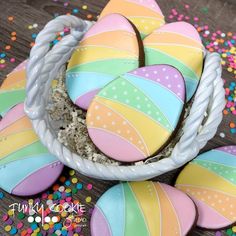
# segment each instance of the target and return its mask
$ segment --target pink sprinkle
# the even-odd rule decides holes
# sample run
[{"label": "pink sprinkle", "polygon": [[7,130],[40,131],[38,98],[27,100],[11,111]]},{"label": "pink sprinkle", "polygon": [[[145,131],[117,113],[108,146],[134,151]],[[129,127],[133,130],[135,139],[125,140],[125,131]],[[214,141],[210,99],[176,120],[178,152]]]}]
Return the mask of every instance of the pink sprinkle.
[{"label": "pink sprinkle", "polygon": [[194,21],[199,21],[199,18],[198,17],[194,17]]},{"label": "pink sprinkle", "polygon": [[93,186],[92,184],[88,184],[87,187],[88,190],[91,190]]},{"label": "pink sprinkle", "polygon": [[169,19],[173,19],[174,16],[173,15],[169,15]]},{"label": "pink sprinkle", "polygon": [[0,64],[0,68],[3,68],[1,69],[5,68],[6,64]]},{"label": "pink sprinkle", "polygon": [[11,58],[10,61],[12,63],[16,62],[15,61],[15,58]]},{"label": "pink sprinkle", "polygon": [[236,115],[236,110],[233,110],[232,113],[234,115]]},{"label": "pink sprinkle", "polygon": [[7,221],[9,217],[6,213],[5,215],[3,215],[2,219],[4,220],[2,221]]},{"label": "pink sprinkle", "polygon": [[28,228],[27,231],[28,233],[32,233],[34,231],[30,228]]},{"label": "pink sprinkle", "polygon": [[42,199],[47,199],[47,194],[45,193],[42,194]]},{"label": "pink sprinkle", "polygon": [[68,202],[69,202],[73,199],[71,197],[67,197],[66,200]]},{"label": "pink sprinkle", "polygon": [[24,225],[23,222],[19,222],[17,225],[17,229],[21,229],[23,226]]},{"label": "pink sprinkle", "polygon": [[187,4],[185,4],[185,8],[188,9],[189,9],[189,5]]}]

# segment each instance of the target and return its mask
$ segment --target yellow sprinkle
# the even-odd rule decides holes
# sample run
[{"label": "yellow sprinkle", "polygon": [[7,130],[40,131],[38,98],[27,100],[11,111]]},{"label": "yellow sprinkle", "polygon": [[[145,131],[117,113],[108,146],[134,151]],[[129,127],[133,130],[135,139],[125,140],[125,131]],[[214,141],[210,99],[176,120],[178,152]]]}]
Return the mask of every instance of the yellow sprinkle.
[{"label": "yellow sprinkle", "polygon": [[91,202],[92,198],[89,196],[87,197],[86,198],[86,202]]},{"label": "yellow sprinkle", "polygon": [[30,235],[32,236],[37,236],[37,232],[36,234],[35,232]]},{"label": "yellow sprinkle", "polygon": [[43,227],[44,230],[48,230],[49,228],[49,224],[44,224]]},{"label": "yellow sprinkle", "polygon": [[69,173],[70,176],[72,176],[76,173],[75,172],[74,170],[70,170]]},{"label": "yellow sprinkle", "polygon": [[67,193],[70,193],[71,191],[72,190],[68,188],[64,191]]},{"label": "yellow sprinkle", "polygon": [[40,233],[40,228],[35,229],[34,231],[36,234],[36,236],[39,231]]},{"label": "yellow sprinkle", "polygon": [[233,70],[230,66],[227,70],[230,72],[234,71]]},{"label": "yellow sprinkle", "polygon": [[86,10],[88,8],[87,5],[83,5],[82,8],[82,9]]},{"label": "yellow sprinkle", "polygon": [[6,232],[9,232],[11,230],[11,226],[10,225],[6,225],[8,226],[4,226],[6,227],[4,228]]},{"label": "yellow sprinkle", "polygon": [[5,62],[4,58],[3,60],[2,58],[0,61],[1,64],[4,64]]},{"label": "yellow sprinkle", "polygon": [[225,65],[226,63],[223,59],[221,62],[222,65]]},{"label": "yellow sprinkle", "polygon": [[15,215],[14,214],[14,209],[13,211],[12,209],[8,211],[8,215],[11,216]]},{"label": "yellow sprinkle", "polygon": [[224,52],[222,55],[223,58],[226,58],[227,56]]},{"label": "yellow sprinkle", "polygon": [[34,202],[34,200],[33,199],[29,199],[28,202],[31,206]]},{"label": "yellow sprinkle", "polygon": [[61,214],[61,215],[64,219],[67,215],[67,212],[63,211]]},{"label": "yellow sprinkle", "polygon": [[74,184],[78,182],[78,179],[76,178],[72,178],[72,183]]},{"label": "yellow sprinkle", "polygon": [[236,226],[233,226],[232,229],[233,232],[236,232]]},{"label": "yellow sprinkle", "polygon": [[74,232],[73,236],[79,236],[79,234],[75,233]]}]

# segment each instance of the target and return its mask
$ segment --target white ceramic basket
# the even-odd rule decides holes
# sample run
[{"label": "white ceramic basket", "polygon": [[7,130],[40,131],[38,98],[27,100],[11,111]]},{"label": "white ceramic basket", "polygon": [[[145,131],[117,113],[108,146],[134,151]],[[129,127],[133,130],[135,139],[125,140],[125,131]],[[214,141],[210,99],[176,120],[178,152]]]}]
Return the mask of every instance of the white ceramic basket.
[{"label": "white ceramic basket", "polygon": [[[219,55],[215,53],[206,53],[204,68],[200,84],[194,98],[190,113],[187,118],[183,130],[183,134],[179,141],[174,148],[170,156],[153,163],[138,165],[123,166],[105,165],[93,162],[83,158],[72,152],[58,141],[50,123],[46,108],[48,101],[51,81],[55,78],[60,69],[69,59],[74,49],[85,33],[94,22],[85,21],[73,16],[60,16],[48,23],[45,27],[38,35],[35,46],[31,50],[30,57],[27,68],[27,98],[25,102],[25,110],[32,122],[35,130],[44,145],[66,165],[74,169],[87,176],[108,180],[122,180],[129,181],[146,180],[170,171],[182,166],[186,163],[193,159],[206,144],[215,134],[222,119],[222,111],[225,105],[223,82],[221,78],[221,60]],[[71,33],[65,37],[50,50],[49,43],[55,39],[56,33],[62,31],[66,27],[71,28]],[[204,117],[207,111],[207,118]]]}]

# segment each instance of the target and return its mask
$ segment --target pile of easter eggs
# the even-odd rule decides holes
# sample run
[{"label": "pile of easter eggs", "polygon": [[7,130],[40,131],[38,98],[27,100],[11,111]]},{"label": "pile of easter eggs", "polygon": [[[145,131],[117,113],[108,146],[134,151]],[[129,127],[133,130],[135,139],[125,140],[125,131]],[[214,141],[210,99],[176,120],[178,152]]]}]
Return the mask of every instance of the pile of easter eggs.
[{"label": "pile of easter eggs", "polygon": [[91,236],[98,236],[165,236],[176,235],[181,236],[190,235],[195,226],[212,230],[223,229],[236,223],[236,146],[226,146],[206,152],[200,155],[186,166],[180,173],[175,182],[175,188],[163,183],[149,181],[131,182],[121,183],[112,187],[103,194],[95,205],[91,220]]},{"label": "pile of easter eggs", "polygon": [[45,190],[55,182],[61,173],[64,165],[54,156],[50,154],[46,147],[43,146],[35,132],[29,119],[25,114],[23,101],[25,100],[26,70],[25,68],[27,61],[25,61],[21,64],[7,76],[0,88],[0,113],[1,117],[0,122],[0,187],[9,193],[20,196],[28,196],[37,194]]},{"label": "pile of easter eggs", "polygon": [[68,94],[73,103],[82,109],[87,110],[86,123],[89,135],[96,147],[110,158],[123,162],[133,162],[142,160],[155,155],[159,152],[168,144],[178,128],[181,121],[185,105],[193,96],[198,86],[203,69],[204,49],[199,34],[193,26],[185,22],[179,22],[166,24],[162,13],[155,0],[144,1],[140,0],[111,0],[103,10],[98,20],[87,32],[79,43],[68,63],[66,75],[66,86]]}]

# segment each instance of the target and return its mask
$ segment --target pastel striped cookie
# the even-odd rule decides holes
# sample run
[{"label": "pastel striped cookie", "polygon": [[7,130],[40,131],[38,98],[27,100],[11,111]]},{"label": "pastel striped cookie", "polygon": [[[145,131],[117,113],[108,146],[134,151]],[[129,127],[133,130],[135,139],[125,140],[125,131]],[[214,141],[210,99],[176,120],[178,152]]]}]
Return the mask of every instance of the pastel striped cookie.
[{"label": "pastel striped cookie", "polygon": [[186,85],[186,89],[187,101],[191,99],[195,92],[198,86],[201,76],[203,68],[204,48],[202,44],[201,39],[198,33],[194,27],[188,23],[184,22],[175,22],[163,26],[155,31],[150,35],[144,39],[145,57],[146,65],[163,64],[168,64],[173,66],[180,70],[180,71],[184,77]]},{"label": "pastel striped cookie", "polygon": [[140,63],[140,56],[139,47],[137,36],[133,27],[125,17],[117,14],[110,14],[99,21],[92,27],[91,27],[77,47],[69,62],[66,75],[66,85],[69,96],[74,104],[84,109],[87,109],[92,99],[103,87],[114,79],[119,75],[132,70],[138,68]]},{"label": "pastel striped cookie", "polygon": [[176,189],[168,185],[160,183],[156,183],[149,181],[144,182],[134,182],[122,183],[114,186],[104,193],[100,198],[96,204],[92,215],[90,227],[91,227],[91,236],[183,236],[187,235],[193,226],[196,218],[196,212],[195,207],[191,199],[187,195]]},{"label": "pastel striped cookie", "polygon": [[[9,74],[7,76],[4,80],[0,88],[0,116],[3,117],[8,111],[10,109],[16,105],[23,102],[25,100],[26,94],[25,90],[26,82],[26,73],[27,59],[20,64]],[[54,88],[57,82],[56,80],[53,80],[52,85]]]},{"label": "pastel striped cookie", "polygon": [[22,63],[13,70],[6,78],[3,82],[0,88],[0,116],[2,116],[3,117],[6,112],[15,105],[24,101],[26,95],[25,92],[26,76],[26,72],[25,68],[27,61],[25,61]]},{"label": "pastel striped cookie", "polygon": [[140,33],[142,38],[144,38],[155,30],[161,26],[165,24],[164,16],[163,15],[161,10],[155,0],[118,0],[120,1],[114,0],[110,0],[106,6],[101,13],[100,18],[100,19],[105,16],[112,13],[118,13],[128,18],[137,28]]},{"label": "pastel striped cookie", "polygon": [[233,224],[236,222],[236,146],[226,146],[209,151],[200,155],[183,169],[176,181],[176,187],[189,195],[194,201],[197,206],[199,214],[199,218],[197,224],[198,226],[209,229],[219,229],[224,228]]},{"label": "pastel striped cookie", "polygon": [[167,65],[157,65],[137,69],[124,75],[119,77],[110,83],[96,95],[88,110],[86,119],[89,135],[96,146],[105,154],[114,159],[125,162],[129,162],[142,160],[156,153],[166,144],[178,125],[184,105],[185,97],[185,86],[183,77],[178,70],[171,66]]},{"label": "pastel striped cookie", "polygon": [[17,105],[6,113],[6,114],[0,122],[0,188],[14,195],[25,196],[33,195],[44,191],[54,183],[62,172],[63,166],[61,162],[59,162],[57,158],[49,153],[47,149],[42,145],[33,129],[30,121],[24,113],[24,105],[22,103]]}]

